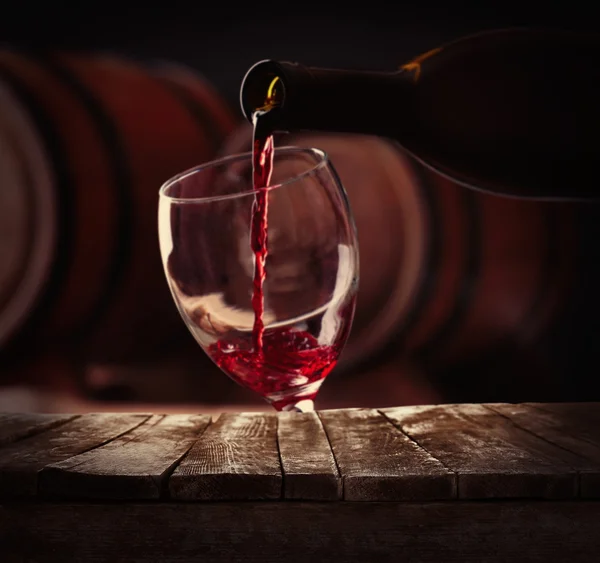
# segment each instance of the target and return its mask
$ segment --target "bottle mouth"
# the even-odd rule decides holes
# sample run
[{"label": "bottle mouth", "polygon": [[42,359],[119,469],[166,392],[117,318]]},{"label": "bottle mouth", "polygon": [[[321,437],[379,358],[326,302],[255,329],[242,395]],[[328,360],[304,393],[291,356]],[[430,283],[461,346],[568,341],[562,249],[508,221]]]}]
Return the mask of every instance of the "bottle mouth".
[{"label": "bottle mouth", "polygon": [[287,97],[286,78],[281,64],[271,60],[264,60],[253,65],[244,76],[240,92],[240,105],[245,118],[251,122],[257,112],[279,113]]}]

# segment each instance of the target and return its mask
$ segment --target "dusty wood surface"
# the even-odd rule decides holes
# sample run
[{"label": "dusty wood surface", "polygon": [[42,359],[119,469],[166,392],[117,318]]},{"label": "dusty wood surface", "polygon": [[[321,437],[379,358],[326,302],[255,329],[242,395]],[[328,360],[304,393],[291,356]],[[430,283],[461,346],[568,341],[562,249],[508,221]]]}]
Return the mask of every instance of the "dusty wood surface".
[{"label": "dusty wood surface", "polygon": [[574,417],[551,410],[537,409],[533,405],[491,404],[486,407],[493,410],[511,421],[515,425],[548,442],[557,446],[570,454],[569,463],[579,472],[579,492],[582,497],[591,498],[600,498],[600,443],[595,432],[590,433],[589,429],[596,425],[600,426],[600,422],[589,421],[581,428],[579,422],[573,423]]},{"label": "dusty wood surface", "polygon": [[187,500],[232,500],[255,499],[276,499],[281,497],[283,482],[277,442],[277,418],[276,414],[247,413],[245,414],[223,414],[209,427],[184,458],[172,474],[169,483],[169,492],[172,499]]},{"label": "dusty wood surface", "polygon": [[554,446],[518,428],[496,413],[479,405],[450,405],[387,409],[383,411],[386,416],[418,443],[457,474],[459,498],[571,498],[577,495],[577,471],[563,460],[562,452]]},{"label": "dusty wood surface", "polygon": [[71,499],[100,501],[145,499],[172,502],[279,500],[390,502],[484,499],[600,499],[600,405],[596,403],[572,404],[533,404],[436,405],[377,410],[343,409],[308,414],[263,412],[259,413],[225,414],[212,422],[207,415],[90,414],[81,416],[0,414],[0,498],[37,497],[46,503]]},{"label": "dusty wood surface", "polygon": [[12,442],[31,436],[74,419],[76,415],[56,414],[42,414],[32,413],[28,414],[10,413],[0,414],[0,446]]},{"label": "dusty wood surface", "polygon": [[0,527],[3,562],[56,563],[102,563],[125,562],[198,563],[245,561],[266,563],[284,561],[291,563],[320,562],[388,562],[405,561],[413,563],[597,563],[600,550],[600,502],[547,501],[499,502],[463,501],[417,503],[389,502],[262,502],[155,503],[47,504],[24,503],[0,505],[0,520],[4,512],[5,525]]},{"label": "dusty wood surface", "polygon": [[153,415],[140,426],[102,446],[45,467],[39,475],[39,489],[43,494],[73,498],[123,499],[158,499],[165,488],[171,471],[201,435],[210,422],[210,417],[203,415]]},{"label": "dusty wood surface", "polygon": [[600,424],[600,403],[549,403],[545,404],[537,403],[526,403],[525,405],[539,411],[552,413],[560,420],[562,425],[591,441],[597,443],[600,439],[599,433],[595,430]]},{"label": "dusty wood surface", "polygon": [[38,475],[41,470],[54,463],[62,461],[99,446],[142,424],[150,416],[139,414],[88,414],[79,417],[59,426],[53,427],[44,432],[12,443],[0,448],[0,497],[27,496],[35,496],[38,491]]},{"label": "dusty wood surface", "polygon": [[600,468],[600,413],[599,404],[531,404],[437,405],[377,410],[348,409],[306,414],[256,413],[226,414],[213,421],[205,415],[93,414],[78,416],[0,415],[0,562],[62,562],[93,563],[123,561],[174,563],[225,561],[364,561],[459,562],[596,563],[600,548]]},{"label": "dusty wood surface", "polygon": [[452,498],[455,494],[455,479],[453,474],[441,463],[403,433],[390,424],[388,420],[375,410],[338,410],[320,412],[321,417],[343,480],[344,500],[431,500]]},{"label": "dusty wood surface", "polygon": [[282,468],[284,476],[284,497],[288,499],[321,500],[336,500],[342,497],[342,482],[328,439],[318,415],[314,413],[289,413],[279,413],[278,420],[278,442]]}]

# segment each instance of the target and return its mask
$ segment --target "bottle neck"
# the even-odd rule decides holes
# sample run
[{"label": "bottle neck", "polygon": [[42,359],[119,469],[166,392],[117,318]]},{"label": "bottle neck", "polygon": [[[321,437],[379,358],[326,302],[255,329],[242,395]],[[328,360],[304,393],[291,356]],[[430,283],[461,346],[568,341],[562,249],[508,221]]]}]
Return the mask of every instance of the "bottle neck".
[{"label": "bottle neck", "polygon": [[261,115],[265,126],[273,132],[291,132],[304,130],[368,134],[385,136],[397,131],[398,123],[390,118],[390,110],[408,102],[407,98],[411,95],[411,83],[403,72],[377,72],[315,68],[289,62],[263,61],[253,66],[246,75],[242,83],[240,98],[242,109],[246,118],[251,121],[253,114],[263,106],[269,86],[277,79],[280,90],[276,101],[268,112]]}]

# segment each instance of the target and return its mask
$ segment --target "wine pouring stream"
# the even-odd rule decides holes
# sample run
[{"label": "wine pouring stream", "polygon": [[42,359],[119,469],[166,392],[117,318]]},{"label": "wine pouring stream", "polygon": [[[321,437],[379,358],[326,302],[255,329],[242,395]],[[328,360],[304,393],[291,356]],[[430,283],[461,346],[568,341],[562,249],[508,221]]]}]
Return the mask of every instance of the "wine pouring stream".
[{"label": "wine pouring stream", "polygon": [[274,139],[268,128],[263,127],[263,116],[279,104],[277,83],[281,80],[276,76],[271,82],[267,91],[264,105],[254,112],[252,118],[254,130],[253,147],[253,182],[256,199],[251,227],[251,244],[255,259],[252,303],[255,317],[253,331],[254,348],[260,356],[263,352],[263,344],[264,324],[263,320],[264,304],[264,293],[263,289],[266,272],[265,268],[268,249],[267,245],[268,233],[268,193],[266,189],[270,184],[272,174]]},{"label": "wine pouring stream", "polygon": [[[319,346],[317,342],[309,333],[300,331],[275,331],[270,334],[270,338],[265,347],[264,298],[264,285],[266,277],[266,262],[268,255],[268,228],[269,188],[271,184],[274,156],[274,138],[268,122],[269,112],[276,108],[281,100],[280,79],[276,77],[271,80],[265,97],[264,104],[255,111],[252,118],[254,128],[253,143],[253,186],[255,195],[250,232],[251,247],[254,255],[254,270],[252,304],[254,319],[252,334],[253,348],[249,351],[233,353],[229,350],[215,356],[217,364],[228,371],[235,372],[238,363],[249,364],[259,377],[264,377],[272,365],[288,372],[297,372],[319,384],[335,366],[339,352],[333,347]],[[273,406],[282,410],[305,412],[314,410],[314,398],[319,386],[315,386],[314,393],[312,390],[299,396],[295,392],[279,401],[272,401]],[[293,351],[292,357],[287,352]]]}]

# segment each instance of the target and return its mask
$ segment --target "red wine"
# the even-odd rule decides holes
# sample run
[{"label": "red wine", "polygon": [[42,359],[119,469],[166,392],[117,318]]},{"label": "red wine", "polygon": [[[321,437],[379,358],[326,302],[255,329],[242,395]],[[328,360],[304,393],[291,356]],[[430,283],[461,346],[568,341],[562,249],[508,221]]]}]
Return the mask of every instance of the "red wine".
[{"label": "red wine", "polygon": [[[234,341],[222,340],[211,346],[207,351],[215,363],[229,376],[237,382],[268,399],[278,411],[301,400],[313,400],[317,393],[323,380],[335,367],[340,350],[339,346],[319,346],[315,337],[306,332],[285,328],[270,330],[264,333],[262,352],[258,353],[253,343],[240,337]],[[345,326],[349,327],[351,319],[344,319]],[[348,314],[352,314],[352,307],[347,307]],[[338,342],[344,342],[346,336],[342,336]]]},{"label": "red wine", "polygon": [[254,114],[253,171],[253,185],[255,196],[252,212],[250,242],[255,259],[252,301],[254,321],[251,339],[239,336],[234,339],[224,338],[208,348],[208,353],[216,364],[231,378],[268,399],[277,410],[281,410],[302,400],[313,400],[317,393],[323,380],[334,368],[350,327],[354,309],[354,297],[346,307],[336,313],[340,316],[342,323],[334,345],[322,346],[311,333],[289,327],[265,330],[263,318],[264,310],[264,285],[266,278],[266,263],[268,256],[268,189],[273,169],[274,145],[272,132],[262,119],[276,101],[275,93],[271,87],[265,106]]},{"label": "red wine", "polygon": [[263,134],[260,125],[260,115],[256,114],[254,118],[253,167],[253,185],[255,192],[255,199],[251,224],[251,246],[255,259],[252,302],[254,314],[254,323],[253,330],[254,348],[257,354],[262,354],[264,326],[263,320],[264,304],[264,283],[266,275],[265,267],[268,251],[267,241],[268,225],[268,187],[271,179],[273,163],[273,134]]}]

